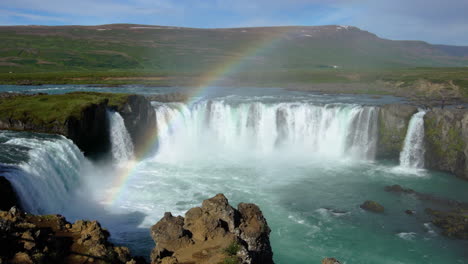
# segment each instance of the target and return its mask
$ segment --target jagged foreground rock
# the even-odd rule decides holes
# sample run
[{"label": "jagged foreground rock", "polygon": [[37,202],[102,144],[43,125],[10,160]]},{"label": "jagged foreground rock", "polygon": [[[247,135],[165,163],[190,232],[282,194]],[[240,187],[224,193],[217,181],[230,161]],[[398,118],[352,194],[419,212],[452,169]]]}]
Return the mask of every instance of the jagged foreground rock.
[{"label": "jagged foreground rock", "polygon": [[151,254],[152,263],[159,264],[192,263],[194,264],[205,263],[215,264],[220,263],[233,263],[266,264],[273,263],[271,246],[269,240],[270,229],[258,206],[254,204],[240,203],[237,210],[229,205],[227,198],[223,194],[219,194],[214,197],[204,201],[201,207],[192,208],[185,214],[185,218],[181,216],[174,216],[170,213],[166,213],[162,219],[151,228],[151,234],[156,243],[156,247]]},{"label": "jagged foreground rock", "polygon": [[14,207],[8,211],[0,211],[0,263],[23,264],[79,264],[93,263],[106,264],[131,264],[144,263],[144,260],[136,259],[132,259],[128,248],[124,247],[116,247],[108,242],[109,233],[101,227],[99,223],[95,221],[77,221],[73,224],[68,223],[65,218],[59,215],[51,215],[37,216],[24,213]]}]

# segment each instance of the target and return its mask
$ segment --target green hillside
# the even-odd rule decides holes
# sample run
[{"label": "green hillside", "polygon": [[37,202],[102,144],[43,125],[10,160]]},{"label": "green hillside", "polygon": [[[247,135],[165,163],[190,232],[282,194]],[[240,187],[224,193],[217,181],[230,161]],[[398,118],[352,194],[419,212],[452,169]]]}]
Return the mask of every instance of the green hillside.
[{"label": "green hillside", "polygon": [[105,25],[101,26],[28,26],[0,27],[0,73],[14,72],[81,71],[139,71],[165,73],[199,73],[212,70],[231,61],[242,61],[241,70],[247,72],[253,69],[260,71],[303,70],[324,69],[336,66],[340,68],[353,70],[360,69],[395,68],[423,66],[427,67],[468,66],[468,59],[463,52],[455,52],[447,46],[437,46],[415,41],[394,41],[382,39],[370,33],[354,27],[327,26],[307,27],[238,28],[234,29],[197,29],[136,25]]}]

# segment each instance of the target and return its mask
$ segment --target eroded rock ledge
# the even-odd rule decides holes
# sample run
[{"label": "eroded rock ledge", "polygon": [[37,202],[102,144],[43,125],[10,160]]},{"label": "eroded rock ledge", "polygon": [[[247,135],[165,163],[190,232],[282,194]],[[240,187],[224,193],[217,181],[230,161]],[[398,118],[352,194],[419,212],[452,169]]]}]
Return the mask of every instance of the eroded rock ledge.
[{"label": "eroded rock ledge", "polygon": [[258,206],[254,204],[240,203],[237,209],[230,206],[226,197],[221,193],[204,201],[201,207],[196,207],[189,210],[184,216],[174,216],[170,213],[166,213],[162,219],[151,228],[151,234],[157,245],[150,256],[153,264],[200,263],[227,263],[266,264],[273,263],[271,246],[269,240],[270,229]]}]

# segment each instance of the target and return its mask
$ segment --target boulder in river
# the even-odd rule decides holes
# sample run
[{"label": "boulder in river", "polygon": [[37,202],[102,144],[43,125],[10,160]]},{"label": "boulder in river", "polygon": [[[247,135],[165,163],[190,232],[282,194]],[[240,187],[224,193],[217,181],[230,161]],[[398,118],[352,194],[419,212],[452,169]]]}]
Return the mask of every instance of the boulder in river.
[{"label": "boulder in river", "polygon": [[361,208],[365,210],[377,213],[383,213],[384,211],[384,207],[378,203],[374,201],[368,200],[361,204],[360,207]]},{"label": "boulder in river", "polygon": [[337,259],[333,258],[325,258],[322,260],[322,264],[341,264]]}]

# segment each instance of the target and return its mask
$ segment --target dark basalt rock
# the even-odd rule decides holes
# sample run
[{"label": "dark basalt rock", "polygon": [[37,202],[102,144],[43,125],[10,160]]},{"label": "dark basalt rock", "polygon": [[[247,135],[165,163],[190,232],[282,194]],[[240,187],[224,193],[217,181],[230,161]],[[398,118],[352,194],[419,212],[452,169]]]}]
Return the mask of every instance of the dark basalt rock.
[{"label": "dark basalt rock", "polygon": [[405,214],[410,215],[414,215],[415,213],[415,211],[413,210],[408,210],[410,209],[406,210],[405,209]]},{"label": "dark basalt rock", "polygon": [[201,207],[196,207],[189,210],[184,217],[180,216],[175,217],[170,213],[166,213],[162,219],[151,228],[151,234],[157,245],[151,255],[152,263],[221,263],[226,262],[233,263],[266,264],[273,263],[271,247],[269,241],[270,229],[260,209],[254,204],[240,203],[237,209],[231,207],[224,195],[219,194],[214,197],[204,201]]},{"label": "dark basalt rock", "polygon": [[108,241],[109,233],[101,227],[99,223],[95,221],[77,221],[73,224],[67,222],[64,217],[57,215],[49,215],[39,216],[27,214],[14,207],[8,211],[0,211],[0,263],[40,263],[63,264],[93,263],[108,264],[130,264],[145,263],[141,258],[131,258],[128,248],[120,247],[116,247]]},{"label": "dark basalt rock", "polygon": [[362,209],[376,213],[383,213],[384,211],[384,207],[378,203],[374,201],[368,200],[359,206],[362,208]]},{"label": "dark basalt rock", "polygon": [[[81,117],[79,118],[72,117],[67,120],[63,131],[59,129],[58,133],[63,135],[70,139],[83,151],[85,155],[90,156],[106,153],[110,150],[111,143],[109,133],[109,121],[107,117],[107,105],[108,101],[104,100],[101,104],[92,104],[81,111]],[[37,131],[34,128],[33,131]]]},{"label": "dark basalt rock", "polygon": [[[18,201],[17,196],[11,184],[5,177],[1,176],[0,177],[0,210],[4,210],[5,211],[10,209],[11,207],[19,205]],[[1,173],[1,166],[0,168],[0,175]]]},{"label": "dark basalt rock", "polygon": [[143,96],[137,95],[130,95],[127,102],[123,107],[116,109],[120,114],[124,120],[125,125],[132,139],[135,149],[135,153],[138,157],[143,152],[148,139],[155,135],[156,131],[156,115],[154,109],[151,105],[150,101]]},{"label": "dark basalt rock", "polygon": [[393,159],[398,160],[400,152],[403,148],[404,141],[406,134],[409,122],[413,114],[417,112],[417,108],[414,106],[403,104],[391,104],[382,106],[379,110],[378,125],[378,139],[376,156],[380,159]]}]

